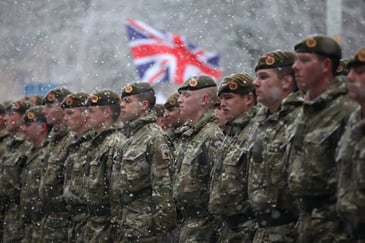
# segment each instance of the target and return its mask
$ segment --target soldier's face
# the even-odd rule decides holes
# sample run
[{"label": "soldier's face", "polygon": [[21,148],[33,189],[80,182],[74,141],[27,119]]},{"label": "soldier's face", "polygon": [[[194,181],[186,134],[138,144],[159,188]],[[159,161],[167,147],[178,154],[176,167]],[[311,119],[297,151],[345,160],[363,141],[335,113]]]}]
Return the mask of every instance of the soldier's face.
[{"label": "soldier's face", "polygon": [[296,53],[296,59],[292,67],[295,73],[295,79],[297,83],[298,88],[304,93],[308,91],[315,90],[321,82],[323,78],[325,69],[329,68],[324,64],[324,59],[319,57],[317,54],[309,53]]},{"label": "soldier's face", "polygon": [[237,94],[233,93],[224,92],[220,94],[221,101],[220,102],[220,106],[223,113],[225,117],[228,121],[231,121],[238,117],[241,114],[248,111],[253,103],[253,99],[252,94],[242,95]]},{"label": "soldier's face", "polygon": [[146,109],[143,103],[144,102],[139,101],[137,96],[136,95],[133,95],[122,98],[120,105],[121,109],[121,113],[120,115],[121,121],[126,122],[130,122],[135,120],[144,114]]},{"label": "soldier's face", "polygon": [[279,79],[276,72],[272,69],[261,69],[256,72],[256,77],[253,83],[256,89],[257,101],[267,107],[271,107],[275,104],[276,105],[281,102],[283,94],[283,80]]},{"label": "soldier's face", "polygon": [[167,125],[170,127],[177,127],[181,124],[180,117],[180,112],[179,107],[169,107],[171,108],[166,108],[164,113],[164,117],[166,118]]},{"label": "soldier's face", "polygon": [[347,81],[348,93],[349,97],[359,103],[360,105],[364,106],[365,104],[365,65],[360,65],[362,66],[357,66],[351,67],[347,76],[347,77],[348,83]]},{"label": "soldier's face", "polygon": [[65,110],[64,121],[66,124],[69,130],[72,131],[77,132],[81,130],[86,126],[87,120],[83,108],[77,108],[79,107],[75,108],[66,108]]},{"label": "soldier's face", "polygon": [[180,95],[178,99],[178,101],[180,109],[180,115],[183,122],[188,121],[194,117],[195,117],[198,110],[201,109],[201,105],[202,101],[201,92],[197,91],[183,90]]},{"label": "soldier's face", "polygon": [[16,112],[8,112],[4,117],[4,123],[7,130],[13,132],[11,131],[15,131],[19,130],[20,126],[22,122],[22,117],[20,113]]},{"label": "soldier's face", "polygon": [[59,103],[55,104],[49,104],[44,107],[43,112],[45,113],[48,125],[49,124],[57,124],[63,122],[64,111],[63,110],[59,104]]},{"label": "soldier's face", "polygon": [[221,107],[217,107],[214,109],[215,117],[215,121],[218,126],[222,128],[224,127],[227,122],[227,120],[225,116]]},{"label": "soldier's face", "polygon": [[88,122],[87,123],[88,128],[93,129],[100,127],[104,118],[104,108],[106,107],[98,106],[91,106],[87,108],[86,117]]},{"label": "soldier's face", "polygon": [[44,128],[44,126],[42,126],[46,123],[40,122],[32,122],[30,123],[25,124],[22,126],[22,130],[26,137],[28,141],[32,142],[36,141],[39,136],[42,132]]}]

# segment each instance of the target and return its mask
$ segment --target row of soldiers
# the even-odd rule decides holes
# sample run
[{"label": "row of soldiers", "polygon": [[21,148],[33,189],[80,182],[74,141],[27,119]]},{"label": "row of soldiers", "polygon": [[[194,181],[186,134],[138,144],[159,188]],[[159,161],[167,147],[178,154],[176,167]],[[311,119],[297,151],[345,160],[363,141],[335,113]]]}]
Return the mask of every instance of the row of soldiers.
[{"label": "row of soldiers", "polygon": [[[361,49],[344,66],[340,66],[341,48],[334,40],[326,36],[311,36],[294,45],[295,52],[278,50],[266,53],[258,59],[255,69],[255,80],[246,72],[226,76],[218,87],[213,79],[204,75],[191,77],[165,102],[163,116],[167,125],[159,126],[156,119],[154,90],[148,83],[138,82],[129,84],[118,94],[111,90],[97,90],[91,93],[74,93],[64,88],[52,89],[33,106],[29,100],[19,100],[8,105],[0,117],[4,119],[5,128],[1,133],[0,196],[2,235],[3,242],[353,242],[364,239],[365,205],[362,184],[364,180],[363,156],[365,97],[365,49]],[[338,76],[348,70],[346,78]]]}]

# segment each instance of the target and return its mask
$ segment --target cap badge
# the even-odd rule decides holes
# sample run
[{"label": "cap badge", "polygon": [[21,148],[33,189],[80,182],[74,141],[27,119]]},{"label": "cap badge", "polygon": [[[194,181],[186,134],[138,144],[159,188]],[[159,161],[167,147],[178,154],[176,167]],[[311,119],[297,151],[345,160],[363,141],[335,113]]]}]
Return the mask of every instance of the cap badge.
[{"label": "cap badge", "polygon": [[170,99],[169,99],[168,103],[173,106],[176,105],[176,100],[172,98]]},{"label": "cap badge", "polygon": [[95,95],[93,95],[90,97],[90,101],[95,104],[99,101],[99,96]]},{"label": "cap badge", "polygon": [[28,112],[27,117],[29,120],[34,120],[35,116],[36,115],[32,112]]},{"label": "cap badge", "polygon": [[233,81],[230,81],[228,85],[229,89],[233,91],[233,90],[237,90],[238,89],[238,85],[237,82]]},{"label": "cap badge", "polygon": [[273,55],[269,54],[270,55],[266,55],[265,60],[265,64],[270,66],[274,64],[275,63],[275,59]]},{"label": "cap badge", "polygon": [[356,56],[357,59],[361,62],[365,62],[365,49],[361,49]]},{"label": "cap badge", "polygon": [[133,87],[130,85],[126,87],[125,86],[124,91],[125,93],[129,94],[133,92]]},{"label": "cap badge", "polygon": [[313,48],[317,45],[317,41],[313,38],[308,38],[305,42],[306,46],[310,48]]},{"label": "cap badge", "polygon": [[21,106],[20,102],[15,102],[13,105],[13,109],[20,109],[21,107]]},{"label": "cap badge", "polygon": [[65,103],[67,106],[71,106],[73,103],[73,98],[71,97],[66,97],[65,102]]},{"label": "cap badge", "polygon": [[56,97],[55,98],[55,94],[51,92],[51,94],[50,92],[47,96],[47,100],[50,102],[54,102]]},{"label": "cap badge", "polygon": [[190,79],[189,82],[189,86],[192,87],[196,87],[198,85],[198,81],[195,79]]}]

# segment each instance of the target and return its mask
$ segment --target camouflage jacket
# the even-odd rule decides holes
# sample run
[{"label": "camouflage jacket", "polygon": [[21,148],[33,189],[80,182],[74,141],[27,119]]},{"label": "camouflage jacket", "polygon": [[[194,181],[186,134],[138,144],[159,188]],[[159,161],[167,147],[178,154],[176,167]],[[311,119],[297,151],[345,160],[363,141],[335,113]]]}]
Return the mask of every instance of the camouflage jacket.
[{"label": "camouflage jacket", "polygon": [[20,178],[22,169],[25,164],[27,157],[27,153],[32,145],[25,138],[24,134],[17,134],[15,135],[10,135],[5,138],[3,142],[5,146],[5,153],[1,156],[0,171],[0,196],[1,200],[7,203],[19,203],[20,182]]},{"label": "camouflage jacket", "polygon": [[86,203],[87,187],[85,179],[85,175],[88,169],[87,152],[92,140],[96,135],[95,130],[88,130],[79,138],[73,140],[70,144],[67,158],[65,162],[65,172],[63,197],[68,205],[69,206],[85,205]]},{"label": "camouflage jacket", "polygon": [[31,220],[34,222],[40,221],[44,215],[44,205],[40,198],[39,193],[39,188],[41,177],[45,169],[45,162],[48,158],[47,159],[48,154],[47,147],[48,141],[49,140],[45,139],[40,147],[32,147],[27,158],[25,165],[22,170],[21,175],[20,205],[25,217],[26,218]]},{"label": "camouflage jacket", "polygon": [[293,132],[290,136],[291,146],[289,146],[289,157],[288,155],[290,169],[288,182],[290,190],[296,197],[311,196],[327,196],[334,195],[337,187],[335,155],[335,151],[338,142],[344,131],[345,126],[350,114],[355,109],[356,104],[347,97],[347,93],[346,84],[336,79],[330,85],[318,98],[312,101],[305,101],[303,105],[303,109],[299,114],[295,124],[295,128]]},{"label": "camouflage jacket", "polygon": [[214,163],[211,175],[210,186],[209,210],[212,214],[216,214],[226,216],[231,216],[239,214],[244,214],[249,216],[253,213],[248,202],[247,187],[248,162],[247,159],[247,139],[252,131],[250,122],[256,113],[256,107],[252,107],[249,111],[242,114],[232,122],[230,131],[226,136],[221,147],[218,150]]},{"label": "camouflage jacket", "polygon": [[174,197],[179,208],[197,208],[201,213],[208,212],[208,207],[210,188],[210,175],[217,150],[220,147],[223,140],[224,136],[221,130],[214,121],[214,116],[213,111],[208,111],[192,126],[191,126],[182,134],[181,143],[177,151],[174,184]]},{"label": "camouflage jacket", "polygon": [[50,207],[50,204],[58,204],[63,203],[63,198],[64,168],[65,161],[68,153],[67,147],[71,143],[72,135],[67,130],[57,131],[52,130],[48,137],[49,142],[47,148],[48,156],[45,162],[45,170],[41,177],[39,189],[40,197],[44,203],[46,207]]},{"label": "camouflage jacket", "polygon": [[268,212],[268,210],[275,208],[281,210],[295,210],[296,206],[292,196],[289,192],[287,183],[288,175],[288,169],[287,160],[284,159],[286,148],[288,144],[290,131],[293,127],[294,122],[301,109],[303,102],[300,91],[291,94],[283,100],[277,112],[270,114],[266,107],[262,107],[254,119],[257,124],[257,128],[253,138],[252,144],[249,155],[250,166],[248,180],[248,191],[250,203],[256,212]]},{"label": "camouflage jacket", "polygon": [[[124,127],[124,133],[127,138],[126,142],[115,144],[113,159],[113,163],[111,181],[111,198],[112,214],[113,220],[119,222],[120,228],[123,231],[118,233],[123,236],[129,235],[131,237],[145,237],[148,235],[158,235],[165,231],[170,227],[174,225],[176,216],[176,209],[172,197],[172,189],[169,165],[171,164],[172,156],[168,143],[167,138],[155,122],[155,117],[152,113],[131,122]],[[121,210],[117,209],[121,206]]]},{"label": "camouflage jacket", "polygon": [[361,223],[365,223],[365,135],[365,121],[361,115],[360,106],[351,116],[346,127],[345,133],[340,140],[336,158],[339,166],[339,170],[338,174],[339,178],[338,184],[337,205],[338,212],[344,217],[350,217]]}]

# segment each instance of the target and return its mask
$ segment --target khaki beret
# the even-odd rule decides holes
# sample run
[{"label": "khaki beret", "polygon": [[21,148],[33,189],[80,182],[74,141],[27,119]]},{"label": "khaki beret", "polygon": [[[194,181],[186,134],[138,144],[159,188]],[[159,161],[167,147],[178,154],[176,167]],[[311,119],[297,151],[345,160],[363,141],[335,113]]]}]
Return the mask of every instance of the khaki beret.
[{"label": "khaki beret", "polygon": [[16,112],[22,114],[24,114],[32,105],[32,103],[23,100],[19,100],[19,101],[12,102],[6,109],[7,112]]},{"label": "khaki beret", "polygon": [[271,69],[275,68],[292,66],[295,60],[295,55],[293,52],[287,51],[283,51],[279,50],[277,51],[269,52],[260,57],[255,67],[255,72],[260,69]]},{"label": "khaki beret", "polygon": [[332,38],[331,37],[318,35],[319,36],[315,36],[309,37],[303,40],[296,44],[294,48],[296,52],[302,52],[315,53],[324,56],[332,58],[339,59],[338,60],[342,58],[342,53],[341,48],[337,42]]},{"label": "khaki beret", "polygon": [[115,92],[111,90],[107,89],[101,89],[103,90],[98,90],[94,92],[89,95],[86,102],[86,106],[96,106],[109,105],[120,104],[120,99],[119,95]]},{"label": "khaki beret", "polygon": [[253,79],[249,74],[245,73],[240,73],[238,74],[233,74],[224,78],[218,90],[218,96],[222,93],[231,93],[242,94],[246,94],[253,91],[254,89],[253,83]]},{"label": "khaki beret", "polygon": [[168,98],[164,105],[165,108],[168,108],[179,107],[178,99],[180,95],[179,93],[175,93],[168,97]]},{"label": "khaki beret", "polygon": [[145,93],[150,92],[153,94],[155,94],[153,87],[148,83],[146,82],[135,82],[124,87],[121,92],[121,97],[123,98],[129,96]]},{"label": "khaki beret", "polygon": [[62,88],[56,88],[52,90],[51,90],[42,98],[44,106],[46,104],[61,103],[66,96],[72,93],[71,91],[65,88],[61,87]]},{"label": "khaki beret", "polygon": [[194,76],[185,81],[181,87],[177,89],[180,94],[182,90],[197,90],[210,87],[216,87],[217,85],[215,81],[210,77],[205,75],[201,75],[199,76]]},{"label": "khaki beret", "polygon": [[43,107],[41,106],[33,106],[27,110],[23,116],[24,123],[27,124],[34,122],[43,122],[47,123],[47,121],[45,113],[43,111]]},{"label": "khaki beret", "polygon": [[61,103],[61,107],[64,108],[69,108],[82,107],[86,106],[86,104],[89,94],[84,92],[80,92],[78,93],[74,93],[67,95]]},{"label": "khaki beret", "polygon": [[363,49],[358,50],[353,58],[351,58],[348,62],[347,67],[349,68],[353,66],[356,66],[365,65],[365,48],[361,48]]}]

